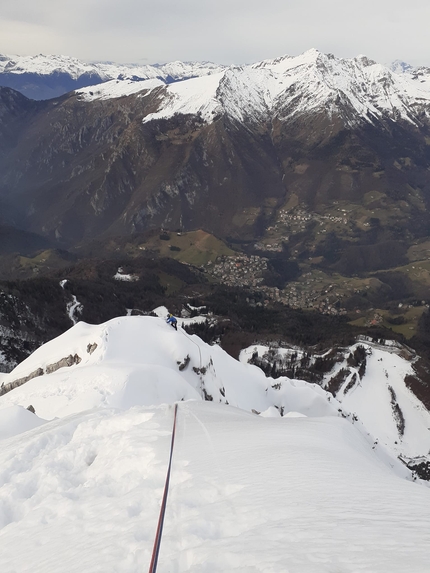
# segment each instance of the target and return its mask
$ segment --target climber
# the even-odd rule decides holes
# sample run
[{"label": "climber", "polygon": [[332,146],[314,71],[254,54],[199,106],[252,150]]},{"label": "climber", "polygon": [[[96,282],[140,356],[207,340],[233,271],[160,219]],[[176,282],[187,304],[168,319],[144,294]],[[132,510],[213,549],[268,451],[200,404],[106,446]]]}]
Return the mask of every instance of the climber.
[{"label": "climber", "polygon": [[167,323],[169,324],[177,330],[177,320],[173,315],[169,313],[167,319]]}]

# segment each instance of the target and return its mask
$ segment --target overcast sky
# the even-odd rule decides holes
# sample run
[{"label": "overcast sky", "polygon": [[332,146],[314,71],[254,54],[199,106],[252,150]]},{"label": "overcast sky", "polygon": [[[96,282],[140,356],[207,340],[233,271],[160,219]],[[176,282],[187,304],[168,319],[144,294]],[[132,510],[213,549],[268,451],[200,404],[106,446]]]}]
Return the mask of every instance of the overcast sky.
[{"label": "overcast sky", "polygon": [[87,61],[104,60],[126,63],[162,63],[175,60],[190,61],[210,61],[227,64],[249,63],[286,54],[295,55],[312,48],[341,57],[354,57],[362,53],[381,63],[387,63],[400,59],[415,65],[430,65],[430,0],[365,0],[352,2],[335,0],[221,0],[209,2],[205,0],[0,0],[0,53],[7,54],[32,55],[40,53],[70,55]]}]

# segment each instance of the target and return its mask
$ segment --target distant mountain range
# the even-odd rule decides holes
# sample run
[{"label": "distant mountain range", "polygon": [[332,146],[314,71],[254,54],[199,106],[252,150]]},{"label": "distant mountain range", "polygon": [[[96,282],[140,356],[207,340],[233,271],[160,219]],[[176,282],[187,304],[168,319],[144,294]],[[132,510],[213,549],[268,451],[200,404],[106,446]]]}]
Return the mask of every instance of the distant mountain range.
[{"label": "distant mountain range", "polygon": [[[28,98],[38,100],[54,98],[70,91],[94,85],[112,80],[123,80],[140,81],[150,79],[157,79],[166,84],[187,79],[219,73],[227,70],[229,66],[208,62],[185,62],[177,61],[164,64],[119,64],[111,62],[85,62],[73,57],[58,55],[45,55],[25,56],[0,54],[0,86],[10,87],[19,91]],[[388,67],[392,71],[399,74],[405,73],[415,76],[428,75],[429,71],[426,67],[415,68],[409,64],[400,60],[396,60]],[[271,62],[279,62],[286,59],[297,60],[287,56]],[[364,57],[359,56],[357,60],[368,60]],[[271,61],[266,61],[262,65],[270,65]],[[258,63],[248,67],[260,67]],[[310,54],[316,50],[311,50],[306,54]]]},{"label": "distant mountain range", "polygon": [[87,63],[71,57],[56,55],[44,55],[40,54],[35,56],[16,56],[0,55],[0,85],[13,88],[30,98],[38,100],[47,99],[60,96],[67,92],[84,87],[115,79],[137,81],[157,78],[165,83],[169,83],[181,80],[219,72],[226,67],[208,62],[173,62],[161,65],[117,64],[109,62]]}]

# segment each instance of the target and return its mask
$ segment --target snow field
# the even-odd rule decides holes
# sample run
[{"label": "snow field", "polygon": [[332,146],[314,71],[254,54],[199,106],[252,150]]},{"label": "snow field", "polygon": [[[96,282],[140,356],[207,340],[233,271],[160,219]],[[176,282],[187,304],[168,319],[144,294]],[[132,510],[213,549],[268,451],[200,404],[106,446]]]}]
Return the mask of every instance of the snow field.
[{"label": "snow field", "polygon": [[[206,572],[281,572],[296,573],[369,572],[376,573],[425,572],[429,558],[430,490],[394,476],[388,467],[381,463],[355,428],[340,418],[300,418],[266,419],[229,407],[206,402],[180,402],[171,483],[158,570],[165,573]],[[138,572],[148,568],[165,478],[173,418],[172,406],[153,408],[136,407],[125,411],[104,409],[55,420],[29,432],[3,441],[0,456],[0,557],[4,573]]]},{"label": "snow field", "polygon": [[[297,380],[266,378],[259,368],[233,360],[218,346],[211,347],[179,328],[177,332],[165,323],[166,308],[157,309],[160,317],[121,317],[96,326],[78,323],[61,336],[43,346],[2,380],[6,383],[42,368],[45,373],[0,397],[0,561],[2,573],[137,573],[149,567],[167,468],[173,419],[173,402],[180,403],[170,489],[158,569],[160,573],[362,573],[427,573],[429,559],[430,489],[406,479],[407,471],[392,453],[374,448],[366,426],[338,416],[339,403],[318,386]],[[340,398],[345,401],[355,398],[354,407],[369,407],[368,425],[377,420],[381,432],[388,423],[385,401],[386,377],[380,375],[389,367],[400,374],[389,380],[408,419],[416,409],[408,412],[400,383],[407,363],[394,353],[372,351],[362,383]],[[76,353],[82,360],[47,375],[47,366]],[[214,401],[202,401],[205,391]],[[31,403],[37,416],[25,409]]]},{"label": "snow field", "polygon": [[171,418],[162,412],[156,422],[151,422],[155,412],[116,412],[104,410],[90,414],[74,416],[47,424],[43,430],[10,442],[10,448],[2,451],[1,496],[1,562],[3,572],[49,571],[137,571],[146,566],[154,532],[152,520],[143,516],[155,517],[158,511],[159,497],[165,474],[165,459],[168,453]]}]

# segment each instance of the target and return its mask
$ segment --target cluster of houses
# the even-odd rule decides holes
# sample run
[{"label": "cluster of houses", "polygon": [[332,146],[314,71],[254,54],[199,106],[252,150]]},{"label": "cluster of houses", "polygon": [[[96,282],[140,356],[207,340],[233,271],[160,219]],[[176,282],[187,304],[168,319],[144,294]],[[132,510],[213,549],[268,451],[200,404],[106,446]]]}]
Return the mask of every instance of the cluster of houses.
[{"label": "cluster of houses", "polygon": [[206,271],[227,286],[252,287],[258,287],[264,280],[263,275],[267,268],[268,259],[264,257],[260,257],[255,255],[239,255],[237,256],[224,256],[219,258],[215,264],[209,263],[206,267]]},{"label": "cluster of houses", "polygon": [[340,306],[341,293],[336,292],[334,285],[325,286],[320,284],[318,289],[311,286],[311,278],[301,282],[289,283],[285,289],[280,289],[276,287],[271,287],[264,284],[264,273],[268,267],[268,258],[252,255],[239,255],[237,256],[227,256],[219,257],[215,263],[208,263],[205,270],[209,274],[227,286],[246,287],[255,289],[255,291],[263,293],[265,298],[265,304],[272,302],[278,302],[296,308],[313,309],[324,314],[338,315],[346,314],[346,310]]},{"label": "cluster of houses", "polygon": [[[316,213],[311,213],[301,208],[297,208],[292,211],[281,209],[278,213],[278,218],[276,223],[267,229],[270,232],[285,232],[285,229],[288,233],[293,234],[304,231],[307,225],[311,221],[316,221],[324,227],[319,230],[323,233],[328,232],[324,225],[328,223],[345,225],[349,223],[348,214],[345,209],[339,209],[339,215],[333,215],[331,214],[323,215]],[[263,250],[265,246],[267,250],[276,250],[279,245],[278,241],[273,241],[270,247],[259,242],[255,247]],[[289,240],[286,235],[282,240]]]}]

